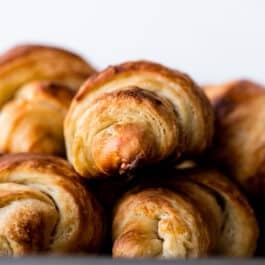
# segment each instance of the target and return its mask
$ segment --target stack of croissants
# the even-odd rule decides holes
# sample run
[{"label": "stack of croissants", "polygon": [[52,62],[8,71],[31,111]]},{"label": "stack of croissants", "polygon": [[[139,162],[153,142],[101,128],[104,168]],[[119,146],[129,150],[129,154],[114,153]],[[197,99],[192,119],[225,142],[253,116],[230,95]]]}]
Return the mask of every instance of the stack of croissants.
[{"label": "stack of croissants", "polygon": [[0,255],[16,256],[38,254],[95,254],[129,258],[149,257],[166,258],[194,258],[218,256],[225,257],[246,257],[259,254],[257,250],[264,250],[262,209],[265,198],[265,87],[245,79],[219,85],[198,86],[188,75],[159,64],[148,61],[137,61],[127,62],[98,71],[81,57],[69,51],[49,46],[31,45],[20,45],[0,55]]}]

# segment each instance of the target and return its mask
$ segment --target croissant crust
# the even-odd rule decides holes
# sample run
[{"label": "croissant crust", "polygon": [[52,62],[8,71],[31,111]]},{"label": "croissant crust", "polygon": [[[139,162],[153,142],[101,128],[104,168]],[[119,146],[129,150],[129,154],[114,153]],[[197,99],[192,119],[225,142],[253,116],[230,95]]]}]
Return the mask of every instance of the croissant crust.
[{"label": "croissant crust", "polygon": [[51,80],[59,82],[70,87],[75,90],[78,89],[82,82],[90,75],[95,72],[94,68],[83,59],[75,54],[65,50],[49,46],[29,45],[22,45],[13,48],[1,56],[0,57],[0,106],[8,100],[15,92],[17,88],[31,81],[38,80]]},{"label": "croissant crust", "polygon": [[1,109],[0,124],[1,128],[0,135],[0,150],[4,153],[12,153],[27,152],[60,155],[64,155],[63,122],[65,116],[73,96],[73,91],[67,87],[59,84],[48,81],[35,81],[21,87],[10,101],[7,102]]},{"label": "croissant crust", "polygon": [[201,152],[210,144],[213,130],[213,115],[211,107],[204,94],[188,76],[179,72],[169,69],[161,65],[144,61],[126,63],[116,66],[112,66],[101,72],[89,78],[76,95],[72,103],[64,124],[67,153],[69,159],[79,173],[84,176],[95,177],[127,173],[137,167],[157,162],[168,158],[177,159],[184,155],[193,155]]},{"label": "croissant crust", "polygon": [[217,171],[206,169],[185,169],[185,170],[154,172],[148,176],[139,178],[137,187],[127,193],[118,201],[114,210],[112,228],[113,242],[113,255],[125,257],[153,256],[170,257],[201,257],[209,255],[232,256],[243,257],[253,255],[259,233],[257,223],[253,211],[245,198],[232,183]]},{"label": "croissant crust", "polygon": [[55,252],[59,253],[76,252],[93,252],[99,249],[103,239],[103,233],[104,231],[101,208],[68,163],[62,159],[56,157],[33,154],[18,154],[14,155],[6,155],[0,158],[0,202],[1,206],[0,219],[0,255],[21,255],[45,252]]},{"label": "croissant crust", "polygon": [[265,87],[253,82],[246,80],[240,80],[225,84],[213,86],[209,86],[204,89],[211,102],[214,107],[217,119],[216,122],[216,134],[211,156],[214,162],[227,170],[229,174],[235,178],[245,189],[253,195],[259,197],[264,197],[265,185],[265,138],[264,133],[265,107]]}]

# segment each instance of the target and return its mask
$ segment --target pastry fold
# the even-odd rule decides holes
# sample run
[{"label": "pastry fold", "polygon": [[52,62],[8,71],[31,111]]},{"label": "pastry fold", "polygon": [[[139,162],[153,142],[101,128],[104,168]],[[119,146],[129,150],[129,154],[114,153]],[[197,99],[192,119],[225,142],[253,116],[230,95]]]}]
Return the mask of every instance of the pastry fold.
[{"label": "pastry fold", "polygon": [[167,159],[177,160],[185,156],[191,156],[202,152],[211,142],[213,130],[213,115],[211,106],[203,93],[191,79],[186,75],[158,64],[144,61],[136,61],[110,67],[88,79],[75,97],[65,120],[64,129],[68,158],[79,174],[90,178],[105,177],[129,172],[138,167]]},{"label": "pastry fold", "polygon": [[19,89],[12,99],[2,106],[0,118],[0,151],[4,153],[18,153],[23,152],[40,153],[61,156],[65,154],[63,131],[63,121],[73,96],[74,92],[69,88],[59,84],[48,81],[35,81],[23,86]]},{"label": "pastry fold", "polygon": [[228,83],[214,86],[205,87],[204,89],[214,108],[216,115],[216,134],[212,151],[210,156],[215,163],[224,169],[241,184],[244,189],[255,196],[264,198],[265,190],[265,136],[264,131],[265,127],[264,123],[265,119],[265,87],[251,81],[245,80],[239,80]]},{"label": "pastry fold", "polygon": [[56,157],[30,154],[19,154],[15,155],[6,155],[0,158],[0,203],[1,207],[0,214],[0,255],[24,255],[48,252],[48,253],[93,252],[99,250],[102,243],[104,229],[102,217],[102,211],[100,207],[89,190],[84,186],[79,177],[65,160]]},{"label": "pastry fold", "polygon": [[123,257],[156,256],[166,258],[189,258],[202,257],[210,255],[243,257],[253,255],[259,233],[257,223],[252,209],[245,198],[234,185],[225,177],[215,170],[203,169],[188,169],[184,170],[175,170],[168,173],[161,172],[153,177],[149,176],[143,185],[143,177],[140,185],[123,196],[114,208],[112,228],[113,244],[113,255]]},{"label": "pastry fold", "polygon": [[77,55],[62,49],[49,46],[31,45],[21,45],[15,47],[8,51],[0,57],[0,106],[1,106],[12,97],[16,90],[23,85],[31,81],[40,80],[51,80],[59,82],[70,87],[75,90],[78,89],[82,82],[90,75],[95,72],[94,68],[83,59]]}]

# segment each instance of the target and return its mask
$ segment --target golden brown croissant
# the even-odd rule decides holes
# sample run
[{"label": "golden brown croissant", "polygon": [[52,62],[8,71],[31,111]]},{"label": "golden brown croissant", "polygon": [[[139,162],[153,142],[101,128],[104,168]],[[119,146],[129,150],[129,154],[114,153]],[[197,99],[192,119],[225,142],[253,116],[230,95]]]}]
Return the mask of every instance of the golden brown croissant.
[{"label": "golden brown croissant", "polygon": [[3,54],[0,58],[0,106],[8,100],[15,93],[16,89],[31,81],[38,80],[51,80],[59,82],[76,90],[88,76],[95,72],[92,66],[88,64],[85,60],[75,54],[65,50],[49,46],[29,45],[22,45],[14,48]]},{"label": "golden brown croissant", "polygon": [[59,158],[50,156],[26,154],[19,154],[15,155],[7,155],[0,158],[0,202],[1,206],[0,217],[0,255],[21,255],[45,252],[55,252],[59,253],[76,252],[93,252],[98,250],[102,243],[104,229],[101,209],[91,194],[85,187],[78,176],[67,162]]},{"label": "golden brown croissant", "polygon": [[258,228],[253,212],[245,198],[231,182],[215,170],[190,169],[174,171],[168,175],[164,172],[158,179],[149,177],[149,184],[136,189],[124,195],[117,204],[114,212],[112,232],[114,242],[113,249],[113,255],[126,257],[147,256],[155,256],[167,258],[178,257],[186,258],[193,257],[200,257],[208,255],[235,256],[242,257],[252,255],[255,249],[258,235]]},{"label": "golden brown croissant", "polygon": [[264,132],[265,128],[265,87],[250,81],[244,80],[240,80],[217,86],[212,86],[204,88],[215,109],[217,119],[216,124],[216,137],[211,157],[213,157],[216,163],[223,167],[248,191],[254,195],[264,197],[265,191],[265,136]]},{"label": "golden brown croissant", "polygon": [[0,152],[8,153],[29,152],[49,154],[60,155],[64,155],[63,121],[73,96],[73,91],[67,87],[48,81],[34,81],[20,88],[11,100],[2,106],[0,118]]},{"label": "golden brown croissant", "polygon": [[197,154],[204,150],[211,143],[213,122],[213,114],[210,105],[205,96],[197,86],[188,76],[155,63],[139,61],[110,67],[87,80],[73,100],[65,121],[64,128],[66,143],[67,155],[74,167],[82,176],[95,177],[126,173],[138,167],[148,164],[152,164],[170,157],[175,160],[181,157]]}]

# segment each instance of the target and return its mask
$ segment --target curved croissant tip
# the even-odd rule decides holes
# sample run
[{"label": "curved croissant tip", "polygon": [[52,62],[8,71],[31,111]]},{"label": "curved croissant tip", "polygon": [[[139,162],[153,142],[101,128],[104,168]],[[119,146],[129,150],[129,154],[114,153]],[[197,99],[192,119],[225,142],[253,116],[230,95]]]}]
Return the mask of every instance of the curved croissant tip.
[{"label": "curved croissant tip", "polygon": [[122,174],[133,169],[137,167],[138,163],[144,156],[144,147],[145,136],[143,132],[139,127],[131,125],[122,126],[116,125],[116,134],[112,136],[106,135],[103,134],[93,145],[92,150],[93,155],[96,165],[104,172],[108,175],[112,175],[114,172]]}]

